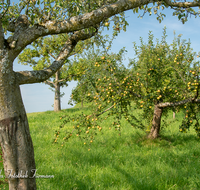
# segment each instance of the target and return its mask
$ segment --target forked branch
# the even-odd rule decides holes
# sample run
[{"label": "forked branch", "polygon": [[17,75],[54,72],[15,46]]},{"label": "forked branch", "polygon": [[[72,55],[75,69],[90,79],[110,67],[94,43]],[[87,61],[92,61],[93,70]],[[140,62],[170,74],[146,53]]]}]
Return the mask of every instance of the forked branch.
[{"label": "forked branch", "polygon": [[56,71],[60,69],[65,62],[65,61],[70,55],[70,54],[75,47],[78,42],[78,41],[83,40],[90,38],[95,35],[96,32],[87,33],[83,30],[82,30],[74,33],[65,44],[55,61],[46,69],[35,71],[26,71],[16,72],[16,76],[19,84],[26,84],[42,82],[46,80],[52,76]]}]

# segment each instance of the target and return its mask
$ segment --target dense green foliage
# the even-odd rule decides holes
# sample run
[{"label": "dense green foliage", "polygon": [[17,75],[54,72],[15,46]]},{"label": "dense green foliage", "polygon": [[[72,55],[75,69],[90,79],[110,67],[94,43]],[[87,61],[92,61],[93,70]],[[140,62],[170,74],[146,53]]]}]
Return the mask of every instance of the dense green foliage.
[{"label": "dense green foliage", "polygon": [[[193,52],[189,42],[185,40],[181,40],[181,36],[175,37],[172,44],[168,46],[166,39],[166,28],[163,32],[162,41],[154,43],[153,35],[150,33],[147,45],[141,40],[141,46],[134,45],[134,49],[136,54],[136,58],[130,61],[130,68],[123,67],[123,49],[117,54],[101,54],[93,52],[87,54],[86,58],[81,58],[77,61],[90,63],[91,70],[86,71],[85,75],[73,92],[73,99],[78,102],[84,98],[91,102],[91,109],[93,109],[93,113],[89,115],[85,114],[77,115],[71,117],[63,115],[64,120],[61,129],[68,122],[75,121],[74,128],[77,132],[85,137],[85,133],[93,138],[95,131],[101,129],[103,120],[111,116],[115,117],[113,124],[119,131],[121,127],[121,119],[123,115],[131,125],[149,131],[152,127],[155,106],[160,106],[163,110],[163,114],[167,115],[170,109],[175,111],[183,109],[185,116],[182,125],[180,125],[180,131],[186,131],[191,125],[195,124],[195,128],[198,135],[200,129],[198,117],[196,115],[199,109],[198,102],[194,102],[199,99],[199,63],[196,59],[197,54]],[[139,118],[130,111],[132,108],[141,110]],[[105,117],[100,115],[108,111],[110,112]],[[66,138],[67,140],[70,136],[70,133]],[[146,120],[145,124],[141,121]]]},{"label": "dense green foliage", "polygon": [[[177,37],[175,36],[172,44],[169,45],[166,40],[166,29],[164,29],[162,39],[160,43],[157,39],[156,45],[154,43],[153,34],[149,33],[149,38],[147,43],[144,43],[141,38],[141,44],[142,45],[138,46],[134,43],[134,47],[136,58],[130,62],[131,69],[131,73],[137,77],[137,82],[134,82],[135,87],[134,92],[140,96],[136,102],[137,107],[143,110],[143,116],[149,120],[149,123],[151,123],[154,112],[154,106],[157,105],[163,106],[163,113],[167,114],[170,108],[176,111],[183,109],[186,115],[186,120],[190,120],[186,125],[182,125],[180,128],[181,131],[185,131],[189,127],[189,123],[192,123],[196,113],[198,113],[198,104],[194,104],[194,102],[184,103],[179,103],[181,105],[167,106],[167,102],[170,103],[180,102],[186,100],[199,98],[199,61],[196,60],[197,55],[191,47],[190,41],[182,40],[180,35]],[[199,128],[199,123],[197,118],[196,120],[196,125],[197,135]],[[192,117],[187,117],[190,109],[190,116],[195,115]]]},{"label": "dense green foliage", "polygon": [[93,96],[98,94],[99,89],[96,88],[96,81],[100,81],[102,77],[108,76],[112,77],[112,73],[110,73],[110,69],[112,66],[114,70],[118,69],[119,70],[123,68],[122,63],[122,57],[124,52],[124,48],[120,50],[121,51],[117,54],[113,53],[109,55],[108,52],[109,48],[112,43],[112,40],[109,42],[107,47],[102,49],[102,50],[95,48],[95,46],[82,54],[77,55],[77,56],[73,61],[72,65],[73,64],[77,65],[81,63],[87,67],[85,71],[79,79],[79,81],[77,85],[72,91],[70,102],[78,103],[82,101],[83,100],[87,102],[91,102],[95,99],[94,98]]}]

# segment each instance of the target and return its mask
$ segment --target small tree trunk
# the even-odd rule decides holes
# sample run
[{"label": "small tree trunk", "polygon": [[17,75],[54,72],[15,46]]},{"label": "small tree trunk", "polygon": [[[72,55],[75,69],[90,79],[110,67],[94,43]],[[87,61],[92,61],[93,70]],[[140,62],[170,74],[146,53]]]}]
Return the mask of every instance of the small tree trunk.
[{"label": "small tree trunk", "polygon": [[153,119],[152,123],[152,127],[149,135],[148,138],[154,139],[159,137],[160,126],[161,124],[162,108],[160,108],[156,105],[155,104],[154,111]]},{"label": "small tree trunk", "polygon": [[36,190],[36,183],[34,175],[35,175],[36,169],[34,158],[34,151],[32,141],[30,134],[28,122],[26,114],[22,100],[19,85],[15,79],[15,75],[13,71],[6,70],[6,72],[0,72],[0,119],[0,142],[2,150],[4,168],[5,174],[8,179],[9,185],[9,190]]},{"label": "small tree trunk", "polygon": [[58,81],[60,77],[60,73],[58,70],[56,73],[55,86],[55,90],[54,105],[54,111],[60,111],[61,109],[60,93],[60,85]]},{"label": "small tree trunk", "polygon": [[175,119],[175,112],[173,112],[173,119]]}]

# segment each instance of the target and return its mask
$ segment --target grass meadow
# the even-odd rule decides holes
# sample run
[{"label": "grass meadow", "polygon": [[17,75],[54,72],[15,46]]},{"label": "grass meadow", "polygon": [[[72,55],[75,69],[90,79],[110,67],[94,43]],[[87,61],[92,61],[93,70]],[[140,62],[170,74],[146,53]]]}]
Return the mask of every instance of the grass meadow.
[{"label": "grass meadow", "polygon": [[[113,128],[109,129],[113,119],[109,119],[103,123],[103,129],[98,134],[92,143],[88,142],[84,145],[85,141],[78,138],[75,134],[62,146],[62,137],[57,144],[53,144],[54,133],[58,128],[61,123],[60,116],[66,114],[71,115],[83,112],[85,113],[89,112],[89,108],[77,108],[67,109],[57,113],[50,111],[39,113],[34,113],[28,114],[29,125],[34,146],[37,171],[37,175],[54,175],[54,178],[49,179],[37,178],[37,189],[42,190],[200,190],[200,140],[192,129],[187,133],[179,133],[180,120],[183,116],[180,112],[176,116],[176,120],[168,127],[161,130],[162,138],[154,140],[146,140],[144,131],[132,127],[124,120],[122,121],[121,134]],[[0,184],[0,189],[8,189],[5,179],[1,179]],[[167,119],[168,122],[173,121],[172,114]],[[72,130],[72,123],[69,123],[66,127]],[[3,168],[1,161],[1,167]]]}]

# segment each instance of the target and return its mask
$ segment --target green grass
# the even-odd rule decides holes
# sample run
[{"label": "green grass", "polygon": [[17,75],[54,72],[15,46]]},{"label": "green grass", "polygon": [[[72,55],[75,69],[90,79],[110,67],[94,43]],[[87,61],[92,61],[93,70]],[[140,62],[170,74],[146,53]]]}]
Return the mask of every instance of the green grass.
[{"label": "green grass", "polygon": [[[109,129],[112,123],[111,119],[103,123],[103,130],[96,137],[93,143],[88,142],[84,146],[84,141],[75,136],[71,138],[62,147],[62,137],[57,144],[53,144],[54,132],[61,123],[59,116],[66,114],[75,114],[83,112],[89,112],[88,108],[81,109],[79,108],[71,108],[58,113],[50,112],[28,114],[30,129],[35,151],[35,156],[37,171],[37,175],[54,175],[53,179],[37,179],[37,188],[40,190],[77,190],[75,189],[84,190],[167,190],[200,190],[200,141],[193,130],[186,133],[180,133],[179,129],[181,113],[176,115],[176,121],[171,124],[171,126],[162,130],[162,138],[154,140],[149,140],[145,138],[145,132],[134,128],[123,120],[122,123],[122,129],[120,133],[113,128]],[[172,117],[168,117],[167,121],[173,121]],[[66,127],[71,128],[71,122]]]}]

